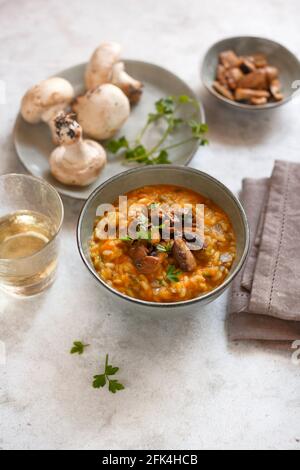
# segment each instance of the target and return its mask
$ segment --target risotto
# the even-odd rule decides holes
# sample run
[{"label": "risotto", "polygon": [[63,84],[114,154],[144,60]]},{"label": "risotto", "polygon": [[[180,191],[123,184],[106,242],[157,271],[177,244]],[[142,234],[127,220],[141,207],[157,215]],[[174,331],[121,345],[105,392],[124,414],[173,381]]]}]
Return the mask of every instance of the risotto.
[{"label": "risotto", "polygon": [[[91,259],[98,274],[107,284],[122,293],[134,298],[155,302],[176,302],[192,299],[211,291],[222,284],[228,275],[236,256],[236,241],[234,232],[228,216],[213,202],[193,191],[182,187],[166,185],[157,185],[139,188],[127,194],[127,210],[125,214],[120,208],[119,201],[114,204],[114,211],[109,210],[95,220],[95,225],[90,247]],[[103,237],[103,227],[107,227],[110,221],[115,221],[116,233],[108,238]],[[203,222],[200,228],[196,223],[199,207],[202,208]],[[127,229],[126,235],[121,236],[121,227]],[[134,224],[135,235],[128,229]],[[181,223],[184,229],[180,231]]]}]

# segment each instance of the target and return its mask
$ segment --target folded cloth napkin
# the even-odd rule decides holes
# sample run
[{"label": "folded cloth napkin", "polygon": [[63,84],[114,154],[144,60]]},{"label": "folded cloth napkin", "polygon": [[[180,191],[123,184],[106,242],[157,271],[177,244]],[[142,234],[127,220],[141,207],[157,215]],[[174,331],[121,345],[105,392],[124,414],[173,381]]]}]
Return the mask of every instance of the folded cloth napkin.
[{"label": "folded cloth napkin", "polygon": [[270,180],[264,179],[259,180],[247,179],[243,181],[242,201],[248,216],[251,234],[251,242],[250,253],[244,269],[234,282],[229,310],[228,326],[230,339],[251,339],[277,341],[292,341],[300,338],[300,164],[277,161]]},{"label": "folded cloth napkin", "polygon": [[256,193],[255,201],[257,205],[253,208],[252,220],[250,221],[251,241],[251,247],[249,251],[249,255],[242,276],[241,284],[247,291],[251,292],[257,259],[259,254],[259,249],[262,237],[265,219],[270,187],[269,186],[269,179],[264,179],[260,180],[245,180],[244,187],[246,199],[251,201],[251,194],[248,195],[248,192]]}]

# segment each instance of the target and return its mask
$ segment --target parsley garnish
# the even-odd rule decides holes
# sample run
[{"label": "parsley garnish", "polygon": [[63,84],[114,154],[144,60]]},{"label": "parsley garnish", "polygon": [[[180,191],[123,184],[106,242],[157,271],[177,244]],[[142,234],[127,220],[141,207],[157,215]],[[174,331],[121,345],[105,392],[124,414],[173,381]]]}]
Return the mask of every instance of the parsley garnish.
[{"label": "parsley garnish", "polygon": [[141,229],[136,233],[136,239],[139,240],[151,240],[151,230]]},{"label": "parsley garnish", "polygon": [[172,246],[173,246],[171,242],[168,243],[164,245],[160,244],[159,243],[156,247],[157,251],[165,253],[170,253],[172,250]]},{"label": "parsley garnish", "polygon": [[122,241],[132,241],[132,239],[129,235],[125,235],[127,236],[121,238]]},{"label": "parsley garnish", "polygon": [[[155,108],[154,112],[149,113],[146,123],[141,131],[132,144],[123,136],[118,139],[109,141],[107,145],[107,150],[114,154],[121,152],[126,160],[147,165],[166,164],[170,164],[169,155],[169,151],[192,141],[196,141],[199,146],[205,145],[209,142],[204,137],[208,130],[208,126],[195,120],[193,115],[183,119],[176,114],[181,107],[188,105],[192,105],[196,111],[196,115],[198,115],[199,109],[199,103],[195,100],[185,95],[179,96],[171,96],[158,100],[155,104]],[[148,149],[143,145],[142,140],[146,132],[150,126],[158,122],[162,120],[165,124],[165,130],[162,136],[152,148]],[[165,142],[169,136],[175,133],[178,129],[185,125],[191,130],[191,136],[186,139],[164,147]]]},{"label": "parsley garnish", "polygon": [[166,275],[167,279],[171,282],[179,282],[179,275],[182,274],[182,271],[175,269],[177,268],[173,265],[169,265],[167,271]]},{"label": "parsley garnish", "polygon": [[108,382],[109,391],[112,393],[116,393],[116,392],[124,389],[125,388],[122,384],[117,381],[119,380],[114,380],[110,379],[110,377],[115,375],[119,370],[119,368],[108,364],[108,359],[109,357],[107,353],[106,357],[105,366],[105,371],[103,374],[94,376],[93,387],[96,388],[103,388]]},{"label": "parsley garnish", "polygon": [[117,140],[112,140],[107,144],[107,148],[110,152],[115,154],[116,153],[121,149],[128,148],[129,146],[129,145],[126,138],[124,136]]},{"label": "parsley garnish", "polygon": [[75,341],[74,340],[72,349],[70,351],[71,354],[77,354],[82,355],[85,349],[86,348],[90,345],[88,344],[84,344],[80,341]]}]

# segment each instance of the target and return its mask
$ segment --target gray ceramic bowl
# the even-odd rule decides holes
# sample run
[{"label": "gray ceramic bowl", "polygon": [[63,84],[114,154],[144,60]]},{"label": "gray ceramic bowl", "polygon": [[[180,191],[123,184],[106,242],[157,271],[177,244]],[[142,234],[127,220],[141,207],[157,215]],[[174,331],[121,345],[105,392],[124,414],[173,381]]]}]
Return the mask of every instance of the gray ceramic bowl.
[{"label": "gray ceramic bowl", "polygon": [[[271,40],[257,37],[234,37],[219,41],[210,48],[203,61],[201,73],[203,82],[208,91],[219,100],[239,109],[254,110],[264,110],[269,109],[283,105],[291,99],[295,90],[292,86],[295,81],[300,80],[300,63],[296,56],[283,46]],[[224,51],[232,49],[239,55],[249,55],[257,53],[261,53],[265,54],[268,60],[269,64],[278,68],[280,72],[280,79],[282,83],[284,98],[282,101],[269,103],[265,105],[256,106],[232,101],[224,97],[215,90],[212,85],[216,75],[219,54]]]},{"label": "gray ceramic bowl", "polygon": [[[249,246],[249,229],[245,213],[242,206],[236,197],[221,183],[212,177],[200,171],[188,167],[160,165],[151,167],[141,167],[130,170],[110,179],[96,189],[84,205],[78,221],[77,238],[79,251],[83,261],[90,272],[96,279],[99,285],[109,290],[116,299],[120,299],[124,302],[131,302],[133,307],[142,309],[144,312],[147,308],[154,309],[159,307],[166,309],[190,309],[194,305],[204,305],[218,298],[229,286],[244,264]],[[172,184],[188,188],[198,192],[212,200],[226,212],[232,222],[237,239],[237,256],[229,276],[222,285],[213,291],[192,300],[169,303],[163,303],[149,302],[132,298],[122,294],[109,286],[99,277],[93,266],[89,253],[89,243],[91,238],[97,207],[103,203],[113,203],[122,194],[145,185],[154,185],[156,184]]]}]

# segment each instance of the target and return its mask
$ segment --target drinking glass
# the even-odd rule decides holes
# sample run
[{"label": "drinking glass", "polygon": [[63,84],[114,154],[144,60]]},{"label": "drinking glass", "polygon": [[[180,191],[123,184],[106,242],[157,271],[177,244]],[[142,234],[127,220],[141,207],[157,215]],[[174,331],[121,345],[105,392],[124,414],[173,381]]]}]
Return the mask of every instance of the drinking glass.
[{"label": "drinking glass", "polygon": [[30,296],[40,293],[54,282],[57,265],[59,245],[59,233],[63,222],[64,210],[62,201],[56,190],[50,185],[41,179],[21,174],[9,174],[0,176],[0,288],[16,295],[25,296]]}]

